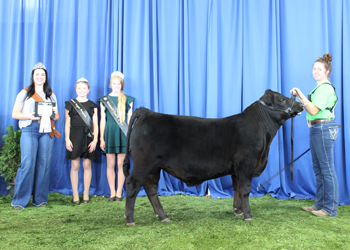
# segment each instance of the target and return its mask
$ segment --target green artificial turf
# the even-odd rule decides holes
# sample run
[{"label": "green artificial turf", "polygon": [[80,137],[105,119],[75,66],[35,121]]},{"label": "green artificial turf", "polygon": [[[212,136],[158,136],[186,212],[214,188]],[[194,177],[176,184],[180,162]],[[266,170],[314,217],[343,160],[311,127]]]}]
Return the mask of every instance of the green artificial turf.
[{"label": "green artificial turf", "polygon": [[76,205],[71,204],[71,197],[52,192],[49,196],[49,205],[45,207],[36,207],[29,205],[25,210],[15,210],[11,208],[11,196],[0,197],[0,249],[168,249],[340,249],[350,249],[350,206],[340,206],[337,218],[314,216],[307,212],[301,210],[301,206],[309,206],[313,205],[313,200],[278,200],[268,195],[261,197],[250,197],[251,210],[254,220],[246,223],[242,216],[238,217],[234,215],[232,207],[233,199],[215,199],[200,197],[178,195],[174,196],[160,197],[163,207],[171,222],[162,224],[156,216],[147,197],[138,197],[136,201],[134,218],[136,223],[134,227],[127,227],[124,215],[125,198],[122,202],[109,202],[105,197],[91,197],[91,203]]}]

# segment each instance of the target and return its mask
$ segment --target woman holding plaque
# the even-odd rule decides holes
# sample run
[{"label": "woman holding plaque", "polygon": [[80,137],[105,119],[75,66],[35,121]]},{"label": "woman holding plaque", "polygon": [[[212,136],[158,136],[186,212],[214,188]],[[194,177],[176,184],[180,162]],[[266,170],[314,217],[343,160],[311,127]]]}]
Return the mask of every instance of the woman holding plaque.
[{"label": "woman holding plaque", "polygon": [[[108,95],[100,98],[101,115],[100,128],[100,146],[107,159],[107,178],[110,189],[110,196],[109,201],[122,201],[122,190],[125,179],[123,172],[123,163],[126,151],[126,136],[121,128],[124,128],[131,118],[134,98],[130,96],[125,95],[123,91],[124,85],[124,75],[120,72],[116,71],[111,74],[110,83],[110,87],[113,91]],[[115,185],[116,173],[115,169],[116,161],[117,157],[118,175],[117,190],[115,190]]]},{"label": "woman holding plaque", "polygon": [[[57,103],[56,97],[49,85],[49,80],[45,66],[39,62],[34,67],[32,71],[30,85],[21,91],[17,96],[13,110],[12,117],[19,120],[19,126],[22,130],[20,143],[21,151],[21,163],[16,176],[14,195],[12,202],[13,209],[24,209],[30,201],[31,195],[33,195],[32,204],[39,207],[43,207],[47,205],[48,201],[48,196],[50,173],[51,154],[54,141],[53,138],[55,135],[58,139],[61,135],[56,131],[55,126],[52,120],[56,121],[59,119],[59,115],[56,103]],[[39,104],[45,107],[45,112],[38,112],[35,108]]]},{"label": "woman holding plaque", "polygon": [[97,158],[95,149],[98,139],[98,122],[97,111],[98,105],[97,105],[86,97],[90,90],[88,81],[84,78],[80,78],[77,82],[75,86],[77,98],[65,102],[65,116],[66,120],[65,125],[65,135],[67,154],[65,159],[71,159],[71,174],[70,174],[73,193],[73,198],[72,202],[77,205],[80,204],[78,189],[78,179],[79,175],[80,159],[83,158],[84,178],[84,187],[83,202],[87,203],[90,201],[89,196],[89,191],[92,173],[91,170],[91,160]]}]

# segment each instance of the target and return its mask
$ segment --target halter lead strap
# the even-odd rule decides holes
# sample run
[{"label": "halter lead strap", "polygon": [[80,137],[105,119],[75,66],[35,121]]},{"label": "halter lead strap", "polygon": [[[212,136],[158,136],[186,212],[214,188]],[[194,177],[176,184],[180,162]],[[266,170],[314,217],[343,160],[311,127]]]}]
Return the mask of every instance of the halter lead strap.
[{"label": "halter lead strap", "polygon": [[281,109],[279,109],[275,107],[268,106],[265,102],[260,99],[259,98],[259,102],[266,107],[273,111],[278,111],[288,113],[286,114],[291,115],[292,113],[292,109],[294,105],[295,101],[295,99],[293,99],[293,103],[292,103],[291,107],[286,108],[285,110]]}]

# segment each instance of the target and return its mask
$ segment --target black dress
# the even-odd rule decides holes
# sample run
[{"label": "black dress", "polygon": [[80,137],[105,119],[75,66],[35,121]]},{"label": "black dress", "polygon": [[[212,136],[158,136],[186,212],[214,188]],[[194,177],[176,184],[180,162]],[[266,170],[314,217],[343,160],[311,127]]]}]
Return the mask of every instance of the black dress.
[{"label": "black dress", "polygon": [[[73,152],[67,151],[66,159],[74,159],[78,157],[86,159],[87,158],[92,160],[97,158],[96,150],[91,153],[88,152],[88,146],[93,140],[93,138],[88,136],[89,132],[88,126],[84,122],[78,113],[68,100],[65,103],[65,109],[69,110],[69,115],[71,119],[70,134],[70,139],[73,145]],[[92,101],[89,100],[85,102],[81,102],[82,106],[86,109],[92,120],[94,112],[94,108],[98,108],[98,106]]]}]

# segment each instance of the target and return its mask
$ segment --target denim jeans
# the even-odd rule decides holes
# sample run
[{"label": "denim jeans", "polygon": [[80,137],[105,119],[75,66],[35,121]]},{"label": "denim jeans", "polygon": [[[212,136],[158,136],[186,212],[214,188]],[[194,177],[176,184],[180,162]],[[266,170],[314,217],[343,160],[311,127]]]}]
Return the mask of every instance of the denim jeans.
[{"label": "denim jeans", "polygon": [[54,139],[50,137],[49,133],[39,133],[40,124],[37,122],[33,122],[32,124],[26,127],[22,128],[22,133],[20,141],[21,151],[21,163],[16,176],[14,195],[12,202],[12,206],[18,206],[25,208],[29,202],[32,194],[33,196],[32,202],[35,206],[39,206],[44,203],[48,203],[48,196],[50,173],[51,156]]},{"label": "denim jeans", "polygon": [[323,210],[328,216],[336,217],[338,209],[339,193],[338,181],[335,170],[334,159],[334,142],[338,134],[338,125],[334,121],[315,124],[309,129],[310,133],[309,137],[311,154],[312,154],[313,169],[315,174],[317,187],[315,201],[313,207],[317,210]]}]

